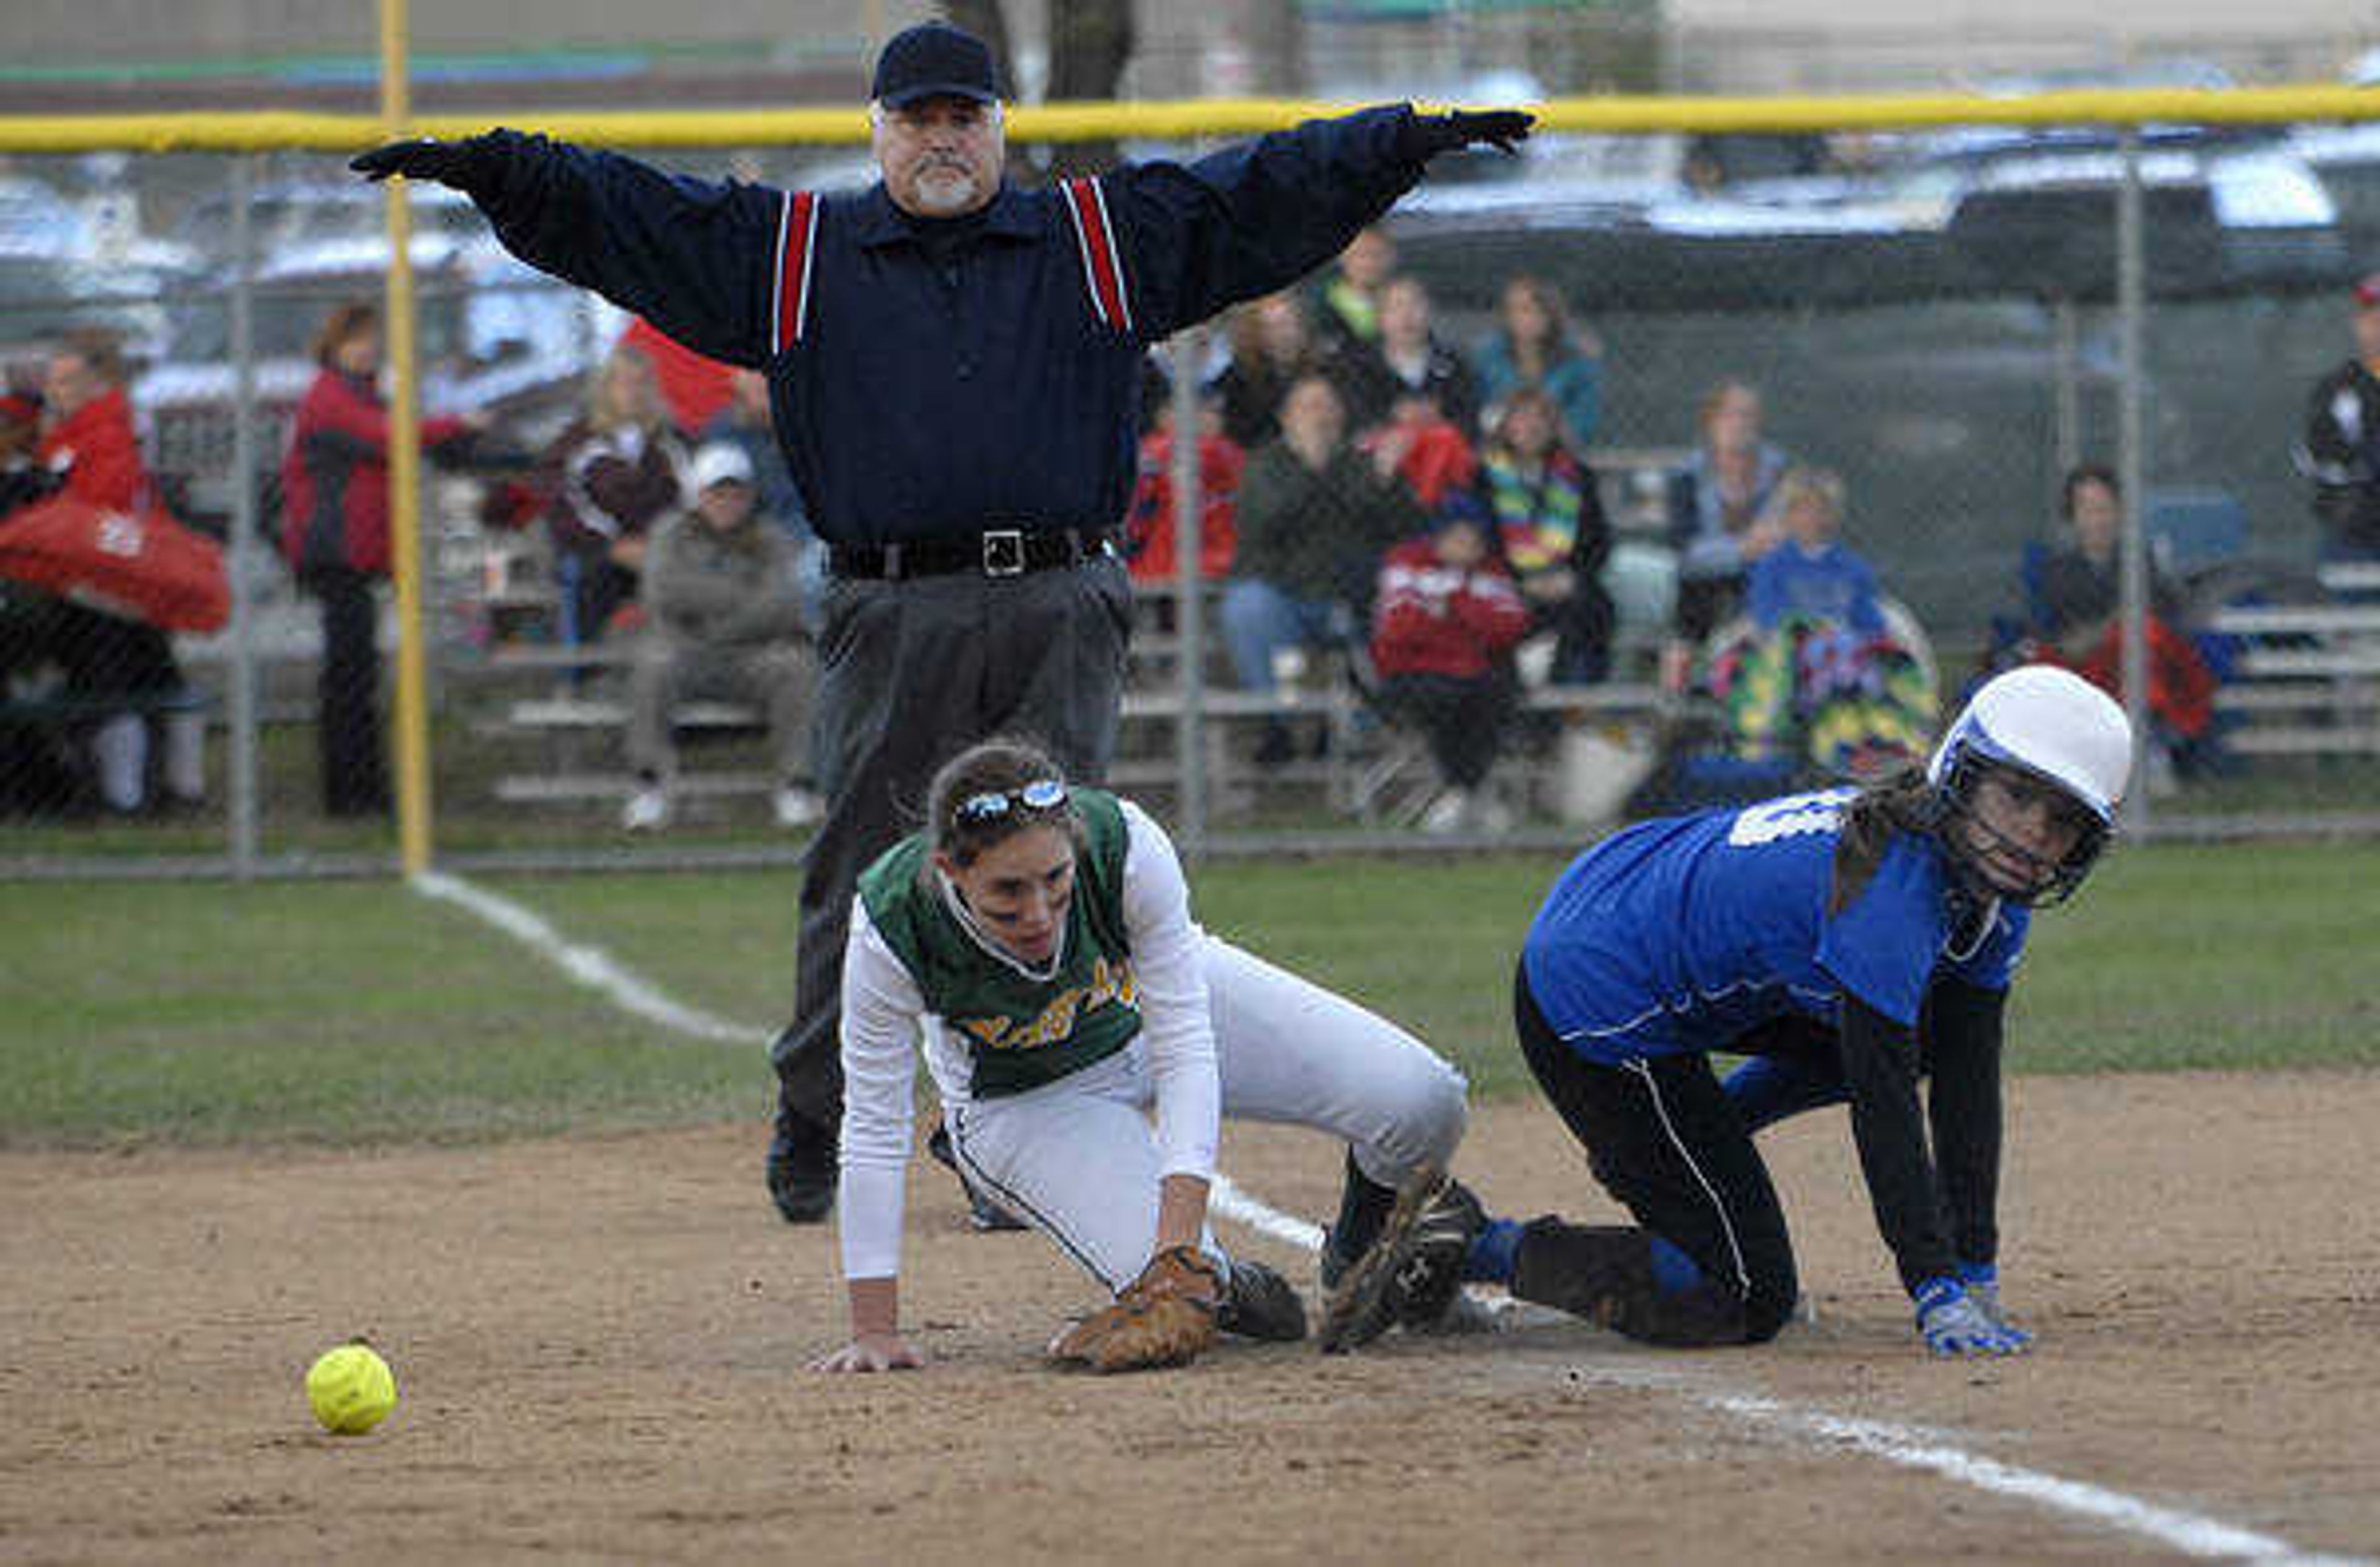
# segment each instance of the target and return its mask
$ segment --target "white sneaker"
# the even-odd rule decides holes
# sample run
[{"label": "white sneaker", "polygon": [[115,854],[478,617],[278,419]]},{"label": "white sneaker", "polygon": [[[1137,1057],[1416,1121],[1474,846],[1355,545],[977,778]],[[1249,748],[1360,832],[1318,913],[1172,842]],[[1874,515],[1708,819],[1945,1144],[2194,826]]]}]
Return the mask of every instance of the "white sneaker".
[{"label": "white sneaker", "polygon": [[816,824],[824,814],[823,802],[813,792],[796,785],[788,785],[777,791],[773,798],[773,810],[776,822],[781,827],[790,829]]},{"label": "white sneaker", "polygon": [[631,796],[623,809],[622,826],[630,832],[656,831],[665,826],[670,819],[670,806],[666,793],[659,785],[642,785]]},{"label": "white sneaker", "polygon": [[1436,835],[1451,834],[1463,830],[1472,808],[1471,796],[1465,791],[1451,789],[1440,794],[1426,810],[1419,821],[1420,831]]}]

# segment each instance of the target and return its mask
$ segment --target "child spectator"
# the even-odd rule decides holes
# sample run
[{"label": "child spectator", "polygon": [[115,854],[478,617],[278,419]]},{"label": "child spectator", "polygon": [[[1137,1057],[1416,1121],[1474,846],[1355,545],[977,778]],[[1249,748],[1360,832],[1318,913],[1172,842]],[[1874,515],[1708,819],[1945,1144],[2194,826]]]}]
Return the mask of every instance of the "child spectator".
[{"label": "child spectator", "polygon": [[1782,541],[1753,565],[1749,612],[1762,632],[1774,632],[1791,617],[1833,624],[1872,636],[1884,629],[1873,568],[1839,539],[1845,496],[1840,477],[1821,469],[1795,468],[1779,483],[1772,505],[1781,520]]},{"label": "child spectator", "polygon": [[1475,497],[1456,491],[1437,515],[1432,531],[1391,549],[1382,565],[1371,650],[1386,705],[1421,728],[1446,789],[1422,820],[1427,831],[1503,830],[1511,825],[1511,812],[1483,792],[1515,698],[1508,654],[1527,630],[1529,616],[1518,588],[1492,547],[1488,516]]}]

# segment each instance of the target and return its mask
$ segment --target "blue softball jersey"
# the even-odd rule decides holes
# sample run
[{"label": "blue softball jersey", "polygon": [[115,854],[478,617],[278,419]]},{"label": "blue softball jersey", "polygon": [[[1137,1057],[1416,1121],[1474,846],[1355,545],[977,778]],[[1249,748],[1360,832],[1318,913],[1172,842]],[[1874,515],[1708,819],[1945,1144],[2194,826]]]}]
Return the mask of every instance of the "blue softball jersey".
[{"label": "blue softball jersey", "polygon": [[1966,950],[1954,951],[1949,862],[1932,836],[1896,833],[1868,885],[1841,913],[1828,912],[1843,808],[1857,791],[1841,788],[1640,823],[1606,839],[1572,861],[1542,903],[1522,954],[1530,990],[1549,1025],[1581,1055],[1603,1063],[1718,1048],[1747,1029],[1792,1010],[1832,1023],[1846,992],[1895,1022],[1914,1028],[1928,988],[1947,975],[1987,990],[2006,990],[2024,943],[2030,911],[2002,905]]}]

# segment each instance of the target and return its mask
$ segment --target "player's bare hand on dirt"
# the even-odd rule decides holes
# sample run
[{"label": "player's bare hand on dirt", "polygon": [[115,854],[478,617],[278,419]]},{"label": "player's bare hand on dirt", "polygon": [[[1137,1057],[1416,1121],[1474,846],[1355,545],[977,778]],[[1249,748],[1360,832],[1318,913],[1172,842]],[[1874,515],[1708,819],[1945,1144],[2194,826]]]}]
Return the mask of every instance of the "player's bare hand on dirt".
[{"label": "player's bare hand on dirt", "polygon": [[841,1348],[810,1362],[810,1370],[830,1374],[868,1373],[923,1367],[923,1358],[897,1334],[868,1334],[860,1336]]}]

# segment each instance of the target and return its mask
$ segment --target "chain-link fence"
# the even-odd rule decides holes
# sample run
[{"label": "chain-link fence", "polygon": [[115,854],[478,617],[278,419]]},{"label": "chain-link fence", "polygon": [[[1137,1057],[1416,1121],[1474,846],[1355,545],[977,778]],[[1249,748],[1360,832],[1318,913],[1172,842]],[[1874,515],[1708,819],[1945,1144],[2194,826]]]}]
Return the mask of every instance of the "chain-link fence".
[{"label": "chain-link fence", "polygon": [[[2359,128],[2267,126],[2143,134],[1975,126],[1894,135],[1543,135],[1524,156],[1442,170],[1389,220],[1397,272],[1422,285],[1437,337],[1478,385],[1467,443],[1488,444],[1511,400],[1494,368],[1512,279],[1541,279],[1590,365],[1592,405],[1563,409],[1597,476],[1611,546],[1588,570],[1612,605],[1607,662],[1577,665],[1548,634],[1522,644],[1514,716],[1495,739],[1494,814],[1449,818],[1428,746],[1384,703],[1365,634],[1247,678],[1213,618],[1229,567],[1193,593],[1148,559],[1119,779],[1184,815],[1193,843],[1215,849],[1281,829],[1350,842],[1427,822],[1463,841],[1574,838],[1614,818],[1921,747],[1976,674],[2014,658],[2056,656],[2107,677],[2149,670],[2149,822],[2192,831],[2322,825],[2366,799],[2380,736],[2380,633],[2356,539],[2317,522],[2306,425],[2316,380],[2354,356],[2352,284],[2380,254],[2380,139]],[[377,560],[314,561],[291,510],[325,500],[292,462],[295,409],[340,369],[323,328],[380,294],[389,261],[379,198],[327,154],[18,157],[0,184],[0,353],[14,508],[0,525],[0,865],[8,869],[386,866],[395,856],[387,689],[401,627]],[[683,698],[636,741],[639,611],[632,568],[590,599],[591,563],[566,521],[566,443],[629,321],[609,306],[512,262],[460,197],[413,192],[422,407],[432,437],[421,516],[432,840],[442,859],[793,858],[806,821],[764,699]],[[1740,532],[1756,521],[1750,490],[1707,512],[1680,476],[1712,472],[1713,393],[1731,383],[1757,396],[1755,448],[1840,479],[1841,539],[1873,568],[1888,619],[1869,645],[1745,639],[1747,597],[1696,621],[1695,505]],[[856,150],[678,148],[654,155],[673,167],[826,188],[868,177]],[[2131,494],[2151,569],[2132,595],[2156,611],[2128,634],[2123,544],[2067,516],[2068,475],[2095,466]],[[1118,530],[1142,551],[1234,468],[1180,464],[1152,426],[1140,503]],[[687,468],[711,421],[736,421],[729,381],[659,346],[661,381]],[[1253,312],[1159,358],[1205,386],[1259,337]],[[1847,689],[1904,714],[1828,730],[1824,698]],[[370,451],[328,469],[361,488],[383,482]],[[659,776],[666,807],[637,820],[642,773]],[[1495,468],[1463,485],[1494,504]]]}]

